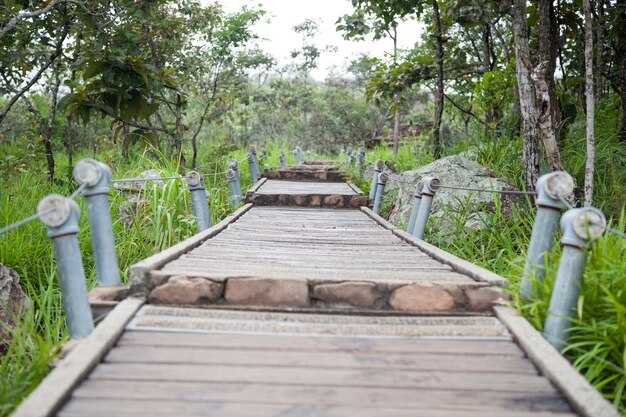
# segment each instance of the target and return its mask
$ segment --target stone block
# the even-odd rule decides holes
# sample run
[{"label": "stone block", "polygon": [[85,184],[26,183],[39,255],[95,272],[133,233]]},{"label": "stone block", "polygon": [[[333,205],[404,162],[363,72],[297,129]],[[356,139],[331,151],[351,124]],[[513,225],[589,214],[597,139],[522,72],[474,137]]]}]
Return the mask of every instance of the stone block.
[{"label": "stone block", "polygon": [[446,291],[431,284],[412,284],[397,288],[391,295],[390,300],[390,304],[393,309],[401,311],[420,313],[424,312],[449,312],[453,310],[455,306],[454,298]]},{"label": "stone block", "polygon": [[313,297],[322,301],[332,303],[346,303],[360,307],[372,307],[376,301],[380,299],[381,295],[373,282],[345,282],[344,283],[322,284],[316,285],[313,290]]},{"label": "stone block", "polygon": [[465,289],[465,294],[467,298],[469,310],[477,312],[487,312],[492,310],[493,306],[499,299],[503,298],[503,294],[501,290],[493,287],[480,287],[478,288],[469,288]]},{"label": "stone block", "polygon": [[262,278],[231,278],[227,280],[224,299],[230,304],[243,305],[280,306],[304,307],[309,306],[310,302],[307,280],[301,279],[284,279]]},{"label": "stone block", "polygon": [[172,277],[164,284],[151,291],[148,299],[150,303],[161,304],[171,304],[178,305],[214,303],[222,294],[223,285],[203,278],[192,278],[182,275],[178,275]]}]

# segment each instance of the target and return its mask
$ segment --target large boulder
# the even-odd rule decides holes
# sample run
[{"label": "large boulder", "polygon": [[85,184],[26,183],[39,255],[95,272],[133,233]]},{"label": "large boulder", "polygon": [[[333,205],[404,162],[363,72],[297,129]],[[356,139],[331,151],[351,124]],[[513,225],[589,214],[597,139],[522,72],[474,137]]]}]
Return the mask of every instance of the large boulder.
[{"label": "large boulder", "polygon": [[16,321],[22,318],[29,304],[29,299],[22,290],[19,283],[19,275],[13,269],[0,265],[0,354],[4,353],[6,349],[6,343],[12,339],[12,334],[10,329],[15,329]]},{"label": "large boulder", "polygon": [[[408,223],[417,182],[425,176],[431,176],[439,178],[444,186],[497,190],[515,190],[510,182],[505,179],[497,178],[495,173],[487,169],[476,162],[461,156],[455,155],[445,157],[425,166],[398,174],[391,174],[386,188],[387,192],[398,191],[389,220],[395,224]],[[449,235],[454,233],[458,227],[477,229],[482,227],[487,214],[495,210],[495,199],[501,199],[502,203],[501,209],[507,216],[511,211],[512,205],[516,203],[516,198],[510,195],[495,195],[491,193],[442,188],[438,190],[432,204],[430,226],[444,235]]]}]

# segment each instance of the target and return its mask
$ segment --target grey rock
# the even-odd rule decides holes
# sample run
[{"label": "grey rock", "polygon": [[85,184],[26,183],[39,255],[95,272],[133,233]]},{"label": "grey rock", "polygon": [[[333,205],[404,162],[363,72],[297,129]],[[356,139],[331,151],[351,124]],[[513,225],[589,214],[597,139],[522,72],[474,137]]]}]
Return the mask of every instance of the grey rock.
[{"label": "grey rock", "polygon": [[[496,177],[495,173],[487,169],[476,162],[458,155],[443,158],[425,166],[398,174],[390,174],[386,188],[387,192],[398,191],[389,220],[394,224],[408,223],[417,182],[425,176],[433,176],[439,178],[443,185],[470,188],[502,190],[511,190],[515,189],[508,180]],[[488,214],[496,209],[495,200],[501,198],[502,204],[501,208],[505,216],[509,215],[513,206],[518,202],[520,197],[490,193],[448,189],[442,188],[437,192],[432,205],[429,227],[445,236],[454,234],[459,227],[478,230],[483,227]]]},{"label": "grey rock", "polygon": [[0,322],[3,322],[0,325],[0,354],[4,354],[5,344],[13,338],[10,329],[15,329],[16,321],[22,318],[26,311],[29,305],[29,299],[23,291],[19,283],[19,276],[16,271],[6,266],[0,265]]}]

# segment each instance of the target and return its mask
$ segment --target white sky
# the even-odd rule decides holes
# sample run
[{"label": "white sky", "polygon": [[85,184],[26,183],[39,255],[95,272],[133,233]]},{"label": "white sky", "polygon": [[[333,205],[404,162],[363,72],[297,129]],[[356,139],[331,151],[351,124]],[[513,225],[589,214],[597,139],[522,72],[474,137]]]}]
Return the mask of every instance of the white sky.
[{"label": "white sky", "polygon": [[[340,72],[346,72],[342,69],[353,59],[357,58],[360,54],[365,53],[371,56],[383,57],[385,52],[391,52],[393,47],[392,39],[384,39],[377,41],[368,40],[363,42],[346,41],[335,29],[335,23],[339,17],[353,12],[350,0],[222,0],[221,2],[226,12],[235,12],[245,5],[252,7],[261,4],[263,9],[267,11],[272,23],[267,23],[266,19],[259,22],[254,29],[262,39],[259,43],[262,49],[276,58],[281,66],[291,61],[289,55],[292,50],[301,48],[302,38],[292,30],[294,26],[303,22],[307,19],[314,19],[319,23],[320,31],[314,42],[320,49],[329,44],[337,47],[337,52],[323,52],[318,61],[318,69],[313,70],[311,75],[318,80],[324,80],[332,66],[338,67]],[[400,23],[398,30],[398,46],[402,48],[412,47],[419,35],[420,30],[416,21],[409,21]]]}]

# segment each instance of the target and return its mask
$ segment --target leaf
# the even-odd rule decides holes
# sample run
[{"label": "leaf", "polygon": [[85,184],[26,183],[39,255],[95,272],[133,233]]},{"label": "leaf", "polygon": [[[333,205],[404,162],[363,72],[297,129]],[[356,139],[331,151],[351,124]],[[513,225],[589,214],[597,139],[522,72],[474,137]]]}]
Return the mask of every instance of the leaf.
[{"label": "leaf", "polygon": [[102,61],[91,61],[86,67],[83,72],[83,80],[87,80],[99,74],[100,74],[103,63]]}]

